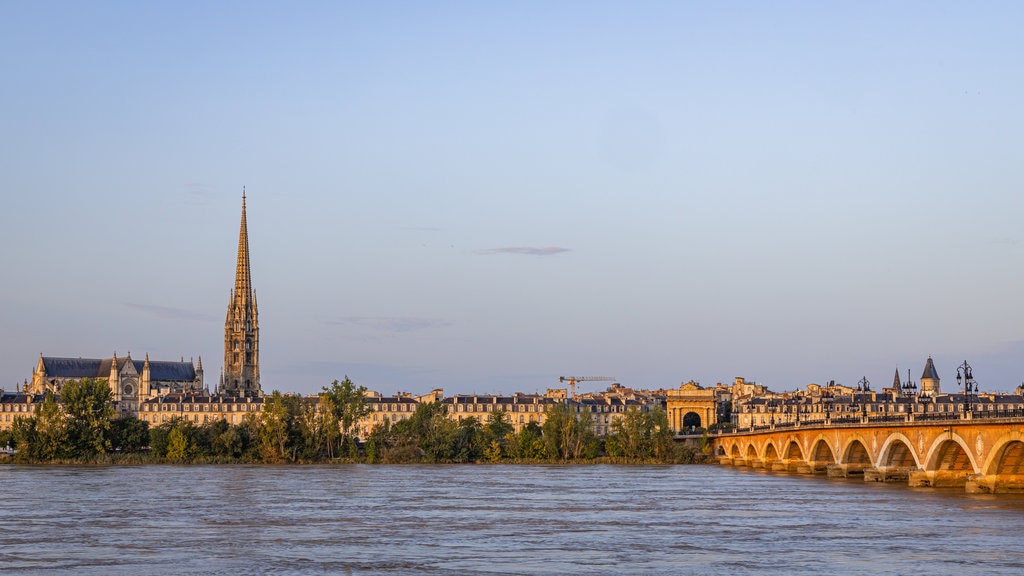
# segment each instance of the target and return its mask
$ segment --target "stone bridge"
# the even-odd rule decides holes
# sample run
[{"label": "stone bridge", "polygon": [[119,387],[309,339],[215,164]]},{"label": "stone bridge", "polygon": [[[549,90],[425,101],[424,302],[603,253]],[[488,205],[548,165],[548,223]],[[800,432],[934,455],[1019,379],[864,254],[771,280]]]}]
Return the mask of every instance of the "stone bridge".
[{"label": "stone bridge", "polygon": [[720,434],[709,438],[720,463],[779,471],[808,474],[822,473],[839,477],[862,475],[866,481],[891,481],[906,482],[911,486],[963,487],[969,492],[1024,492],[1024,417],[983,419],[962,419],[904,422],[871,422],[867,420],[844,423],[828,423],[764,427],[747,431]]}]

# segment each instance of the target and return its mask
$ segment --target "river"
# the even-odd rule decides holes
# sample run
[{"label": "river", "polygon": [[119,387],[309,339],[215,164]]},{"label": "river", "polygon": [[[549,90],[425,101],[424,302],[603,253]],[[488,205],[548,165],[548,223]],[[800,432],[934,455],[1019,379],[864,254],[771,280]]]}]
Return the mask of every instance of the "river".
[{"label": "river", "polygon": [[782,475],[714,466],[493,465],[405,466],[205,466],[39,467],[0,465],[4,504],[0,509],[0,572],[64,574],[670,574],[947,574],[969,575],[1024,574],[1024,497],[977,495],[857,481]]}]

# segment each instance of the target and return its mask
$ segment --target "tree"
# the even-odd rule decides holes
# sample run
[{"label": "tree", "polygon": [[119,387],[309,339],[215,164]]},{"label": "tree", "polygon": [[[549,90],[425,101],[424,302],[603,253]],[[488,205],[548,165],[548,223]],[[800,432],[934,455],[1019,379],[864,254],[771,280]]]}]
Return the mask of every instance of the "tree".
[{"label": "tree", "polygon": [[592,429],[593,417],[589,410],[582,411],[577,415],[573,407],[567,404],[555,404],[548,407],[545,412],[545,421],[542,427],[547,457],[566,460],[596,456],[599,444]]},{"label": "tree", "polygon": [[606,441],[606,449],[610,455],[636,459],[642,459],[651,458],[653,451],[653,439],[654,423],[650,415],[632,406],[620,417],[615,419],[610,426],[612,431]]},{"label": "tree", "polygon": [[52,392],[47,391],[42,404],[36,406],[35,411],[34,422],[25,424],[31,426],[31,433],[26,434],[27,455],[33,459],[42,461],[62,458],[73,454],[72,447],[69,442],[69,429],[67,417]]},{"label": "tree", "polygon": [[87,456],[104,453],[111,448],[108,436],[114,414],[114,410],[110,402],[111,392],[107,382],[97,379],[86,378],[67,382],[62,389],[61,398],[67,416],[68,432],[68,443],[74,456]]},{"label": "tree", "polygon": [[169,431],[166,457],[173,460],[186,460],[192,458],[193,448],[190,444],[188,435],[183,426],[175,426]]},{"label": "tree", "polygon": [[300,396],[284,395],[275,390],[269,399],[265,401],[258,434],[259,456],[264,462],[296,461],[304,444],[301,421],[304,404],[310,404]]},{"label": "tree", "polygon": [[109,436],[111,446],[123,452],[136,452],[149,444],[149,423],[134,416],[123,416],[112,421]]},{"label": "tree", "polygon": [[542,427],[535,422],[530,422],[517,433],[509,432],[505,437],[506,447],[509,457],[517,459],[523,459],[530,460],[547,458],[546,445],[544,441]]},{"label": "tree", "polygon": [[479,460],[482,453],[482,429],[479,420],[475,417],[468,417],[459,421],[452,453],[452,461],[457,462],[473,462]]},{"label": "tree", "polygon": [[[356,444],[353,435],[353,428],[373,411],[367,400],[366,395],[367,389],[363,386],[356,387],[346,374],[343,381],[335,380],[330,387],[324,387],[321,396],[325,411],[332,417],[328,420],[332,420],[340,426],[341,436],[340,440],[343,449],[347,447],[351,457]],[[332,456],[334,450],[328,449]]]},{"label": "tree", "polygon": [[487,422],[483,426],[482,430],[483,436],[483,441],[489,444],[496,441],[503,443],[506,436],[515,430],[511,422],[509,414],[504,410],[499,410],[488,414]]}]

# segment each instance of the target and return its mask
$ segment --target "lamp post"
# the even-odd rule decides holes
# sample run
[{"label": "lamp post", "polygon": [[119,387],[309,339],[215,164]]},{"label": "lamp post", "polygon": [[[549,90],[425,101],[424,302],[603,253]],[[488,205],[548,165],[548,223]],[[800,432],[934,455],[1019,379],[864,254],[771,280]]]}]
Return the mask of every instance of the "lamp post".
[{"label": "lamp post", "polygon": [[824,411],[825,422],[827,425],[830,421],[830,417],[832,398],[832,394],[830,388],[821,391],[821,400],[823,405]]},{"label": "lamp post", "polygon": [[[870,390],[870,384],[865,375],[859,382],[856,389],[859,394],[862,393],[867,394]],[[867,417],[866,410],[867,400],[862,395],[860,402],[861,409],[862,415],[862,419]]]},{"label": "lamp post", "polygon": [[913,414],[915,398],[917,394],[917,385],[910,379],[910,371],[908,368],[908,380],[900,385],[903,395],[910,398],[910,402],[908,405],[911,411],[909,417],[912,418]]},{"label": "lamp post", "polygon": [[962,365],[957,368],[957,374],[956,378],[958,386],[963,385],[964,389],[964,397],[963,410],[965,418],[969,415],[972,409],[972,405],[971,396],[978,391],[978,385],[974,380],[971,366],[965,360]]},{"label": "lamp post", "polygon": [[901,387],[903,394],[912,397],[917,394],[917,387],[916,383],[912,382],[910,378],[910,371],[908,368],[908,378],[906,382],[901,385]]}]

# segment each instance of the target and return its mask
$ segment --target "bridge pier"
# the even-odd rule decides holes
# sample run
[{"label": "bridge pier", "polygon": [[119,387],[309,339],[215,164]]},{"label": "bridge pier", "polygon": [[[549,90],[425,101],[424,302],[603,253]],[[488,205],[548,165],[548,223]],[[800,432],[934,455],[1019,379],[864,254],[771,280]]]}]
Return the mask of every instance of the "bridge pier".
[{"label": "bridge pier", "polygon": [[826,467],[826,476],[833,478],[847,478],[853,476],[863,476],[868,465],[857,463],[851,463],[847,464],[831,464]]},{"label": "bridge pier", "polygon": [[908,485],[912,487],[966,487],[968,474],[963,471],[940,470],[928,471],[917,470],[911,472],[908,479]]},{"label": "bridge pier", "polygon": [[965,492],[970,493],[1003,494],[1010,493],[1019,494],[1024,492],[1024,475],[992,475],[972,474],[967,477],[965,485]]},{"label": "bridge pier", "polygon": [[871,467],[864,470],[864,477],[865,481],[883,482],[908,482],[911,473],[917,470],[916,468],[900,467]]}]

